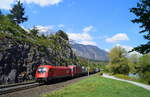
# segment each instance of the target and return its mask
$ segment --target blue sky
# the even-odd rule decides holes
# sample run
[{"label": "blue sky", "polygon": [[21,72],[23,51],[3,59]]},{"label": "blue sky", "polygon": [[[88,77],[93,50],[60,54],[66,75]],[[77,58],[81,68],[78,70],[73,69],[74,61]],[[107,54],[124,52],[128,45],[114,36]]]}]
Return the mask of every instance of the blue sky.
[{"label": "blue sky", "polygon": [[[138,1],[139,0],[20,0],[23,2],[26,9],[26,15],[28,16],[29,20],[23,24],[22,25],[23,27],[28,28],[32,28],[33,26],[37,26],[42,33],[46,33],[48,29],[49,30],[56,31],[56,30],[61,29],[68,33],[69,37],[75,41],[82,44],[89,44],[98,46],[100,48],[108,50],[117,45],[119,45],[127,49],[127,50],[131,49],[131,48],[146,42],[141,34],[137,33],[140,31],[139,26],[140,25],[134,24],[130,21],[130,20],[135,18],[134,14],[130,13],[129,9],[135,6]],[[0,7],[4,12],[8,12],[8,11],[15,2],[17,0],[0,0]]]}]

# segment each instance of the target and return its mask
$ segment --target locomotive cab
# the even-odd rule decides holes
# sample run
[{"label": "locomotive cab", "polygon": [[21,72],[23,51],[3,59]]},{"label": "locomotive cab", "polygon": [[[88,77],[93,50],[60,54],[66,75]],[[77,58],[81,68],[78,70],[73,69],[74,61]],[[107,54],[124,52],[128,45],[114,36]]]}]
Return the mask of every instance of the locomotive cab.
[{"label": "locomotive cab", "polygon": [[36,72],[36,81],[39,82],[46,82],[50,79],[48,79],[49,77],[48,78],[49,74],[51,68],[48,66],[41,66],[43,65],[39,66]]},{"label": "locomotive cab", "polygon": [[51,81],[51,80],[63,78],[70,77],[70,72],[71,72],[70,68],[69,68],[65,66],[60,66],[46,65],[40,65],[36,71],[36,76],[35,74],[36,80],[37,82],[42,83],[46,83]]}]

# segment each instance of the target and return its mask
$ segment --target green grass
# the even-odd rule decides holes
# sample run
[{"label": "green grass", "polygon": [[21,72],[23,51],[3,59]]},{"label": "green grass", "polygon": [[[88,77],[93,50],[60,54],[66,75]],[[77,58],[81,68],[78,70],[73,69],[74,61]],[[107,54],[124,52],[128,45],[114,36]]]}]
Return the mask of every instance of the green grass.
[{"label": "green grass", "polygon": [[110,79],[108,79],[97,75],[81,81],[77,83],[76,83],[64,88],[57,91],[55,91],[49,94],[43,95],[43,97],[150,97],[150,91],[144,89],[128,83],[123,82]]}]

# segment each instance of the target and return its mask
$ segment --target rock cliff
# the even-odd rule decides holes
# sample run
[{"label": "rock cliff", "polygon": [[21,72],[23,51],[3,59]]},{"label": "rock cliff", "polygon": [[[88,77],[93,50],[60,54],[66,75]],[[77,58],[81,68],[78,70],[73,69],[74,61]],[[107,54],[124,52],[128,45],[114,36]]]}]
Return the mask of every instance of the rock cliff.
[{"label": "rock cliff", "polygon": [[0,84],[9,83],[14,83],[19,81],[19,76],[25,73],[27,78],[25,79],[33,79],[34,77],[35,71],[38,65],[42,64],[57,65],[63,65],[76,64],[76,57],[71,48],[68,42],[60,37],[54,37],[50,39],[54,43],[51,43],[51,45],[47,47],[45,46],[34,44],[30,42],[20,40],[10,37],[1,37],[0,40]]}]

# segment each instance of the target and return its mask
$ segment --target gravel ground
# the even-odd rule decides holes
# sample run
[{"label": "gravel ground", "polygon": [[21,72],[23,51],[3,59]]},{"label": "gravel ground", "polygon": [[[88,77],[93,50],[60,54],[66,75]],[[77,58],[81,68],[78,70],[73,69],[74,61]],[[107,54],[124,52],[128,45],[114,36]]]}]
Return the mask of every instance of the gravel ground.
[{"label": "gravel ground", "polygon": [[148,85],[136,82],[122,79],[114,77],[115,76],[110,76],[107,74],[103,74],[104,77],[113,79],[122,81],[130,83],[140,87],[144,88],[148,90],[150,90],[150,85]]},{"label": "gravel ground", "polygon": [[52,92],[52,91],[60,89],[66,86],[79,81],[88,77],[86,76],[82,77],[81,77],[69,80],[53,82],[51,84],[38,86],[38,87],[28,89],[15,92],[2,95],[0,95],[0,97],[41,97],[41,95]]}]

